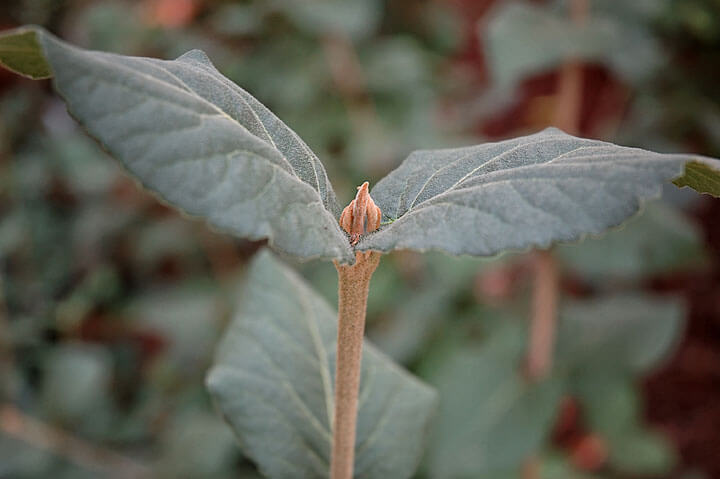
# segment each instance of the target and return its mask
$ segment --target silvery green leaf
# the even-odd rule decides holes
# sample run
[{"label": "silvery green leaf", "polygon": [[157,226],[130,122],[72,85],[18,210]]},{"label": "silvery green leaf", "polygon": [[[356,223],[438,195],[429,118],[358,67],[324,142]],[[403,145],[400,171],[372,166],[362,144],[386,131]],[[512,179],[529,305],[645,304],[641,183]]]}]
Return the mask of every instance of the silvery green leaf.
[{"label": "silvery green leaf", "polygon": [[571,58],[605,63],[631,82],[641,79],[657,69],[663,63],[662,50],[649,31],[637,22],[625,17],[619,18],[596,12],[582,25],[573,24],[566,11],[555,11],[546,7],[522,3],[504,3],[491,17],[489,25],[482,32],[495,81],[505,87],[511,87],[527,75],[554,68]]},{"label": "silvery green leaf", "polygon": [[[293,272],[274,259],[270,253],[259,253],[251,268],[239,309],[222,342],[214,365],[208,377],[208,386],[219,407],[239,438],[246,455],[256,462],[262,473],[271,478],[326,478],[328,473],[331,435],[330,426],[333,410],[333,382],[336,340],[336,312]],[[356,449],[355,478],[406,478],[412,475],[421,456],[430,417],[435,408],[436,396],[434,391],[404,371],[367,343],[364,349]]]},{"label": "silvery green leaf", "polygon": [[[302,258],[324,257],[346,261],[353,260],[346,237],[337,224],[335,196],[322,164],[299,137],[253,97],[221,75],[201,51],[194,50],[173,61],[134,57],[82,50],[69,45],[40,29],[15,30],[0,39],[0,46],[17,35],[34,34],[53,73],[55,88],[65,100],[71,113],[100,143],[146,186],[158,193],[164,200],[190,214],[206,218],[211,225],[239,236],[254,239],[267,238],[274,249]],[[36,62],[26,66],[15,63],[14,71],[33,68]]]},{"label": "silvery green leaf", "polygon": [[[361,250],[389,251],[394,249],[439,250],[454,254],[489,256],[505,250],[549,246],[552,242],[580,240],[586,234],[597,234],[622,222],[637,212],[643,200],[659,196],[662,184],[680,176],[686,162],[699,158],[688,155],[666,155],[571,136],[551,127],[537,134],[505,141],[455,149],[416,151],[395,170],[377,184],[371,194],[389,224],[362,239],[357,247]],[[719,160],[701,159],[706,163],[720,170]]]}]

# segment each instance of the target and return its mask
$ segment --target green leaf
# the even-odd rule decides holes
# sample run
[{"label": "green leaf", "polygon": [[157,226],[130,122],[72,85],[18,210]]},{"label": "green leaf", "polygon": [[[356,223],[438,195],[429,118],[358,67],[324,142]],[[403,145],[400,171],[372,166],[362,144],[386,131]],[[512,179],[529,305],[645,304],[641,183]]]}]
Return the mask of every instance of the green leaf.
[{"label": "green leaf", "polygon": [[578,369],[570,381],[570,394],[579,401],[582,412],[584,425],[591,431],[609,441],[610,449],[614,447],[615,441],[620,439],[630,430],[638,429],[641,423],[640,398],[632,379],[625,374],[612,371],[591,368],[587,369]]},{"label": "green leaf", "polygon": [[18,29],[7,32],[0,33],[0,65],[18,74],[34,79],[43,79],[50,78],[52,75],[49,64],[46,60],[37,37],[39,32],[31,29]]},{"label": "green leaf", "polygon": [[274,0],[269,3],[276,9],[285,13],[292,22],[300,29],[313,35],[320,36],[331,34],[340,34],[347,35],[352,38],[359,39],[366,37],[375,31],[382,17],[382,4],[377,0],[367,0],[360,2],[352,0],[330,0],[322,3],[310,2],[291,2]]},{"label": "green leaf", "polygon": [[[336,332],[336,313],[292,271],[283,266],[268,253],[259,254],[251,268],[239,309],[219,349],[215,364],[208,377],[208,386],[223,413],[235,431],[246,454],[257,463],[264,474],[271,478],[325,478],[328,473],[331,435],[330,426],[333,409],[333,379]],[[435,408],[436,398],[434,391],[402,370],[367,343],[364,350],[357,437],[355,478],[406,478],[412,475],[420,458],[430,417]]]},{"label": "green leaf", "polygon": [[163,453],[156,467],[156,474],[160,477],[210,477],[214,478],[235,477],[246,478],[237,474],[233,474],[227,471],[236,471],[239,453],[235,439],[232,433],[218,416],[202,410],[194,409],[177,415],[163,432],[161,441]]},{"label": "green leaf", "polygon": [[[42,30],[34,29],[54,76],[54,86],[67,103],[71,113],[100,143],[146,186],[160,194],[163,199],[192,215],[205,217],[211,225],[239,236],[254,239],[267,239],[276,250],[305,259],[319,257],[353,261],[346,237],[337,224],[335,196],[322,164],[299,137],[253,97],[221,75],[200,50],[194,50],[173,61],[126,56],[81,50],[64,43]],[[25,29],[4,35],[6,40],[24,34]]]},{"label": "green leaf", "polygon": [[636,81],[647,76],[662,64],[662,49],[642,23],[628,17],[612,17],[600,12],[594,12],[583,26],[572,22],[565,9],[554,11],[548,7],[519,3],[507,3],[502,5],[492,18],[488,27],[481,26],[481,33],[485,35],[485,45],[495,81],[503,88],[511,87],[528,75],[559,66],[570,58],[601,62],[608,65],[630,81]]},{"label": "green leaf", "polygon": [[720,197],[720,166],[703,161],[693,161],[686,163],[684,172],[682,176],[672,182],[679,187],[683,187],[687,186],[692,188],[701,193],[708,194],[715,197]]},{"label": "green leaf", "polygon": [[516,324],[511,327],[506,323],[495,330],[482,347],[452,344],[442,357],[431,362],[423,368],[427,380],[439,390],[441,401],[437,422],[428,454],[429,478],[497,477],[502,472],[520,467],[524,461],[538,450],[550,429],[563,391],[562,378],[555,378],[536,384],[529,384],[519,371],[524,343],[522,328]]},{"label": "green leaf", "polygon": [[654,432],[642,431],[629,431],[624,436],[617,439],[610,453],[610,463],[614,469],[622,473],[634,476],[653,477],[665,476],[671,473],[677,461],[677,455],[668,439]]},{"label": "green leaf", "polygon": [[665,439],[643,425],[643,413],[640,407],[640,395],[637,387],[628,376],[590,370],[578,371],[579,376],[573,379],[572,387],[574,396],[579,400],[584,422],[589,429],[603,438],[609,447],[609,463],[615,471],[635,476],[664,476],[670,473],[676,459],[672,447]]},{"label": "green leaf", "polygon": [[558,340],[557,363],[573,369],[594,367],[609,368],[628,373],[643,373],[656,366],[669,355],[681,335],[684,309],[681,303],[674,299],[658,298],[642,296],[623,295],[582,302],[571,303],[565,306],[561,312],[561,323]]},{"label": "green leaf", "polygon": [[93,427],[99,427],[108,404],[112,375],[112,362],[107,352],[100,347],[79,343],[70,343],[54,348],[46,359],[42,389],[42,402],[45,414],[56,421],[78,425],[82,424]]},{"label": "green leaf", "polygon": [[[696,158],[689,155],[664,155],[639,149],[623,147],[599,141],[577,138],[551,128],[536,134],[496,143],[454,149],[413,152],[405,162],[376,185],[371,194],[390,224],[367,236],[359,244],[357,249],[387,251],[395,249],[439,250],[454,254],[489,256],[508,249],[523,249],[531,246],[547,247],[554,241],[577,241],[587,234],[597,234],[624,221],[638,211],[642,201],[659,196],[662,184],[679,176],[685,163]],[[719,160],[702,159],[710,164],[720,164]]]}]

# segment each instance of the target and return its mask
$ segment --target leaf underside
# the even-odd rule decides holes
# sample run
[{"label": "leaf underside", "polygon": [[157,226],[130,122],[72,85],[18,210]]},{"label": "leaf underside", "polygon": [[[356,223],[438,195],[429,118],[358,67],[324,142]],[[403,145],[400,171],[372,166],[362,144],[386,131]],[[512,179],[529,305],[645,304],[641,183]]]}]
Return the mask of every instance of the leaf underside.
[{"label": "leaf underside", "polygon": [[[337,206],[334,193],[322,164],[299,137],[253,97],[219,73],[202,51],[194,50],[173,61],[168,61],[88,51],[70,46],[40,28],[11,31],[0,37],[0,59],[22,74],[39,77],[38,59],[45,59],[53,74],[54,87],[65,100],[71,113],[97,141],[146,186],[159,194],[161,198],[189,214],[206,218],[211,225],[241,237],[267,240],[274,249],[305,259],[319,257],[349,261],[353,259],[346,237],[336,221]],[[2,51],[19,43],[36,47],[24,56],[8,58]]]},{"label": "leaf underside", "polygon": [[[329,465],[336,337],[336,312],[292,271],[282,265],[267,252],[261,252],[254,261],[238,311],[219,349],[215,363],[208,377],[208,386],[220,409],[235,431],[245,451],[259,466],[263,473],[272,478],[326,478]],[[367,342],[363,352],[355,469],[355,478],[405,478],[411,476],[421,456],[430,417],[437,405],[434,391],[402,370]]]},{"label": "leaf underside", "polygon": [[720,173],[720,161],[687,155],[666,155],[571,136],[551,127],[537,134],[505,141],[455,149],[414,152],[405,162],[376,185],[370,194],[391,223],[377,232],[366,236],[358,245],[358,249],[388,251],[395,249],[440,250],[452,254],[490,256],[506,250],[548,246],[554,241],[575,241],[588,234],[598,234],[609,228],[620,224],[639,210],[642,201],[659,196],[662,184],[680,176],[687,161],[703,161],[717,178]]}]

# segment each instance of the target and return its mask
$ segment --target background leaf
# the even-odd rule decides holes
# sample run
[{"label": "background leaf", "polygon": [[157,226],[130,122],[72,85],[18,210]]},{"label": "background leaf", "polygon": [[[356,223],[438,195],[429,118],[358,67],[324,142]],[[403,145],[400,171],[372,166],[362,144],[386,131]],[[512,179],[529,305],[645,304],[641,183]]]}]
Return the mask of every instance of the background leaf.
[{"label": "background leaf", "polygon": [[682,305],[676,300],[635,295],[623,295],[587,301],[571,303],[565,306],[561,312],[562,321],[558,341],[558,361],[571,368],[588,368],[600,362],[605,366],[612,365],[622,370],[637,373],[646,372],[669,354],[678,339],[684,313]]},{"label": "background leaf", "polygon": [[576,138],[552,127],[536,134],[505,141],[455,149],[420,151],[411,154],[405,162],[376,185],[371,194],[391,224],[363,238],[357,249],[387,251],[394,249],[441,250],[453,254],[492,255],[508,249],[520,249],[532,246],[547,247],[553,242],[576,240],[587,234],[596,234],[621,223],[639,209],[642,200],[659,196],[663,183],[680,175],[684,164],[693,158],[688,155],[663,155],[639,149],[623,147],[599,141]]},{"label": "background leaf", "polygon": [[[554,9],[543,6],[514,2],[506,2],[499,7],[484,32],[486,39],[486,48],[494,80],[502,88],[512,87],[529,75],[557,67],[570,58],[604,63],[630,81],[636,81],[648,76],[662,64],[663,59],[661,46],[635,17],[626,13],[622,15],[607,15],[602,7],[598,10],[594,9],[584,25],[574,24],[567,15],[566,2],[562,2],[562,8]],[[640,10],[635,13],[648,15],[655,12]],[[618,2],[593,2],[614,4]]]},{"label": "background leaf", "polygon": [[[299,137],[253,97],[221,75],[201,51],[192,51],[173,61],[166,61],[86,51],[67,45],[39,28],[36,32],[54,76],[54,86],[66,101],[71,112],[92,136],[146,185],[172,204],[193,215],[205,217],[212,225],[240,236],[255,239],[268,238],[270,244],[280,251],[304,258],[321,257],[346,260],[352,259],[346,238],[335,220],[337,209],[335,197],[322,164]],[[25,29],[3,36],[0,45],[6,45],[27,34]],[[17,66],[30,75],[34,63]]]},{"label": "background leaf", "polygon": [[[259,255],[252,266],[240,308],[220,347],[215,364],[208,377],[208,385],[220,408],[236,432],[247,455],[257,462],[262,472],[272,478],[327,478],[330,448],[334,361],[336,333],[336,313],[294,273],[282,265],[265,251]],[[355,478],[409,478],[419,461],[430,416],[435,407],[436,397],[434,391],[402,370],[372,346],[366,344],[364,352],[356,451]]]},{"label": "background leaf", "polygon": [[600,238],[587,239],[580,245],[561,245],[556,249],[559,259],[570,269],[601,288],[612,284],[608,280],[614,279],[633,280],[648,275],[669,273],[702,264],[705,257],[702,250],[702,240],[697,225],[684,216],[678,210],[660,202],[654,202],[646,206],[642,214],[630,221],[619,230],[608,232]]},{"label": "background leaf", "polygon": [[423,366],[423,376],[438,389],[441,398],[437,424],[428,454],[428,473],[431,478],[497,477],[509,470],[515,470],[526,458],[537,450],[550,429],[561,397],[563,380],[556,378],[536,384],[530,384],[519,373],[518,366],[521,361],[525,339],[519,322],[509,322],[497,327],[481,347],[468,345],[466,338],[457,343],[452,340],[441,349],[439,358],[426,360]]}]

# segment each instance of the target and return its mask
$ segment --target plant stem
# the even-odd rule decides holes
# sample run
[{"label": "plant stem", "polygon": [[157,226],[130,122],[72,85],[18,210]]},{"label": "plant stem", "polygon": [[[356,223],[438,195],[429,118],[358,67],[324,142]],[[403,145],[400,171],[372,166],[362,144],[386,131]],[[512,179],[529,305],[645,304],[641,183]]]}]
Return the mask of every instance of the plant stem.
[{"label": "plant stem", "polygon": [[353,474],[354,452],[358,406],[358,399],[361,370],[362,347],[370,279],[379,262],[380,252],[357,252],[355,265],[345,265],[335,264],[338,272],[338,329],[336,362],[333,437],[330,472],[330,479],[351,479]]},{"label": "plant stem", "polygon": [[532,304],[532,316],[531,320],[527,362],[527,376],[530,381],[539,381],[550,373],[552,366],[552,356],[554,347],[555,337],[559,281],[558,269],[554,259],[548,250],[535,251],[534,259],[535,267]]},{"label": "plant stem", "polygon": [[[577,135],[580,130],[580,123],[582,111],[583,89],[583,77],[582,62],[576,59],[570,59],[564,64],[560,73],[554,124],[559,128],[570,134]],[[589,7],[588,0],[571,0],[569,6],[571,19],[577,25],[583,25],[587,18]]]}]

